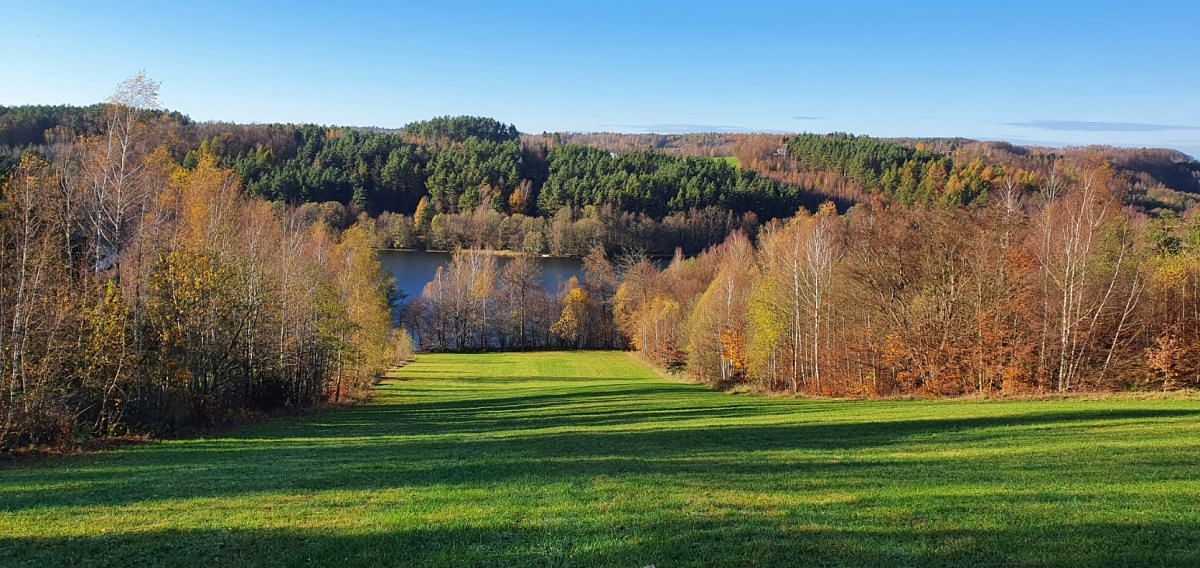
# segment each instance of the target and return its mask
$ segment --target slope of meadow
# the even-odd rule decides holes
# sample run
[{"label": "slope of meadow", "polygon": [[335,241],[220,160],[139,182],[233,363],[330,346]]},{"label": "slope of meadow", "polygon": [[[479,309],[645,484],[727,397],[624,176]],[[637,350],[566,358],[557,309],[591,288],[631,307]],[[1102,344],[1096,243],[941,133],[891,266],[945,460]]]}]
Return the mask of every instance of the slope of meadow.
[{"label": "slope of meadow", "polygon": [[19,461],[0,465],[0,564],[359,565],[602,565],[621,566],[847,564],[1153,564],[1200,565],[1200,401],[1194,398],[1025,401],[820,401],[729,395],[663,380],[627,355],[613,351],[470,355],[424,355],[383,384],[369,403],[346,410],[240,429],[205,439],[166,441],[76,457]]}]

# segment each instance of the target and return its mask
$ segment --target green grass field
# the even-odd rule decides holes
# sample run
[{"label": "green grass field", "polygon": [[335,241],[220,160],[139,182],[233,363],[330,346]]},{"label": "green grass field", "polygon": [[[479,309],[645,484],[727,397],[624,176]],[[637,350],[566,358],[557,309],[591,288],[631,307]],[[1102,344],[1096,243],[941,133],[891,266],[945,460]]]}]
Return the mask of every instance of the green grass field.
[{"label": "green grass field", "polygon": [[713,160],[726,163],[736,168],[741,168],[741,163],[739,158],[735,156],[721,156],[712,158]]},{"label": "green grass field", "polygon": [[359,565],[629,566],[866,564],[1075,565],[1200,565],[1200,399],[1049,401],[814,401],[725,394],[663,380],[623,353],[574,353],[425,355],[380,387],[372,401],[354,408],[244,428],[209,438],[144,444],[90,455],[0,463],[0,564]]}]

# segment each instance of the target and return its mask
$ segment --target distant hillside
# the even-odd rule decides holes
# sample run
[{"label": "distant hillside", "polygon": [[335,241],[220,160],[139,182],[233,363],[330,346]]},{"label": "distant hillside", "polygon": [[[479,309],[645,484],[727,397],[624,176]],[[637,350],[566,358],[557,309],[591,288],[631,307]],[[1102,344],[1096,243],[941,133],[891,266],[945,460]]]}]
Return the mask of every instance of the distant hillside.
[{"label": "distant hillside", "polygon": [[[157,111],[150,114],[171,127],[171,149],[185,164],[200,152],[210,152],[241,175],[248,192],[287,202],[330,201],[360,205],[371,211],[414,212],[420,199],[428,197],[440,212],[456,212],[487,204],[499,211],[550,216],[558,206],[611,205],[620,210],[661,215],[690,208],[717,206],[770,218],[831,199],[843,208],[874,196],[907,204],[969,205],[984,198],[1003,177],[1026,176],[1027,182],[1056,167],[1067,171],[1087,160],[1107,160],[1128,184],[1127,202],[1141,209],[1182,211],[1200,202],[1200,162],[1176,150],[1103,147],[1044,148],[958,138],[914,138],[884,139],[844,134],[658,134],[570,133],[520,134],[515,126],[485,117],[439,117],[393,129],[296,125],[242,125],[223,123],[195,123],[179,112]],[[43,148],[60,137],[97,131],[100,105],[84,106],[0,106],[0,177],[24,148]],[[604,155],[554,150],[568,147],[596,148]],[[723,158],[706,162],[680,161],[692,157]]]},{"label": "distant hillside", "polygon": [[[895,189],[878,186],[889,168],[901,169],[904,161],[915,158],[920,166],[939,160],[948,179],[954,164],[977,163],[982,166],[1036,172],[1058,161],[1068,166],[1086,159],[1101,159],[1109,162],[1129,184],[1126,201],[1147,211],[1162,209],[1181,211],[1200,202],[1200,161],[1176,150],[1153,148],[1125,148],[1106,146],[1053,148],[959,138],[906,138],[884,139],[863,136],[802,134],[790,136],[771,134],[677,134],[556,133],[529,136],[525,139],[588,146],[614,152],[654,150],[677,156],[735,157],[743,167],[756,170],[769,177],[805,188],[809,192],[844,204],[861,200],[876,192],[894,193]],[[863,152],[861,161],[855,163],[850,145]]]},{"label": "distant hillside", "polygon": [[[761,219],[790,216],[801,206],[815,207],[821,202],[795,187],[738,167],[729,160],[711,160],[633,148],[611,153],[550,139],[522,138],[515,126],[484,117],[441,117],[409,124],[398,130],[308,125],[243,125],[223,123],[194,123],[178,113],[154,113],[171,126],[161,140],[185,167],[197,163],[202,154],[214,155],[220,165],[237,171],[248,194],[291,203],[332,202],[359,206],[370,212],[415,213],[420,202],[427,199],[431,212],[454,214],[482,208],[510,214],[552,216],[562,208],[609,207],[617,212],[642,213],[656,219],[714,206],[740,214],[753,213]],[[84,107],[0,107],[0,136],[9,165],[27,147],[47,153],[54,137],[97,132],[100,106]]]}]

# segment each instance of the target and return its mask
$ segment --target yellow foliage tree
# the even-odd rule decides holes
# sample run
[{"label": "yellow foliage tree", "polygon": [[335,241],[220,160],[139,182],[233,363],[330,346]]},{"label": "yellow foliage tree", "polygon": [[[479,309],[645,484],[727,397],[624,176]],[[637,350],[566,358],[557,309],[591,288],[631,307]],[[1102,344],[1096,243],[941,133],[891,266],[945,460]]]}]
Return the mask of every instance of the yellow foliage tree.
[{"label": "yellow foliage tree", "polygon": [[576,283],[569,288],[563,300],[563,309],[559,318],[551,327],[551,331],[568,344],[578,344],[586,314],[589,299],[586,291],[581,288]]}]

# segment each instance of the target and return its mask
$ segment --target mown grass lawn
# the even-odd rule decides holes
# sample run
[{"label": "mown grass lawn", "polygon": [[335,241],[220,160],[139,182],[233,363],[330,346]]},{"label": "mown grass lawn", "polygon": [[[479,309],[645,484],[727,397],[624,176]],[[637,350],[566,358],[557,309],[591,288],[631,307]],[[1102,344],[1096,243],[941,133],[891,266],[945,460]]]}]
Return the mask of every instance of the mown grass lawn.
[{"label": "mown grass lawn", "polygon": [[1090,565],[1200,565],[1200,399],[1064,401],[814,401],[725,394],[663,380],[621,352],[424,355],[384,385],[370,403],[350,409],[245,428],[207,439],[160,442],[78,457],[0,464],[0,560],[1,564],[358,565],[624,566],[849,564]]}]

